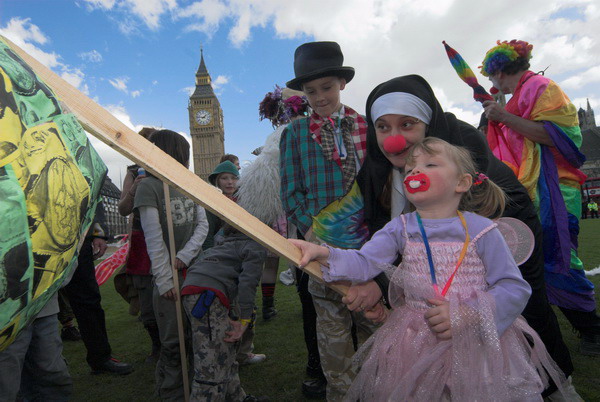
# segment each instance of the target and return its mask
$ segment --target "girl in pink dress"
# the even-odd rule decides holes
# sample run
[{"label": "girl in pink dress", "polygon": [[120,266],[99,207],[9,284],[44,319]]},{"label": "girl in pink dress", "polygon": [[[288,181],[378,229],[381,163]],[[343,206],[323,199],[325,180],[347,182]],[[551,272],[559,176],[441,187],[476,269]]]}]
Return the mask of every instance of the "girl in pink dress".
[{"label": "girl in pink dress", "polygon": [[[323,278],[328,282],[343,280],[365,282],[385,270],[390,278],[389,300],[393,308],[390,314],[380,303],[369,313],[385,323],[357,353],[356,358],[362,367],[347,395],[346,400],[377,401],[389,400],[398,401],[521,401],[540,400],[549,376],[561,387],[564,378],[537,335],[520,315],[531,293],[530,286],[522,277],[513,257],[496,223],[479,215],[499,216],[504,208],[505,196],[501,189],[483,175],[476,172],[469,152],[430,136],[412,147],[407,160],[405,186],[408,200],[416,207],[416,211],[393,219],[359,250],[344,250],[298,241],[292,242],[302,249],[302,266],[314,259],[322,264]],[[400,254],[403,260],[397,268],[390,265]]]}]

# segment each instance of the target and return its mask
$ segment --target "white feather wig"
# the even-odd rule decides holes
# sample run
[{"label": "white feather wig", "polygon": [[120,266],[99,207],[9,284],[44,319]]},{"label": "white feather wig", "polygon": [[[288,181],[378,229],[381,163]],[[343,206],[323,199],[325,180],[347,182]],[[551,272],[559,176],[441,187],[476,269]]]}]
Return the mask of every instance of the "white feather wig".
[{"label": "white feather wig", "polygon": [[280,155],[279,145],[281,136],[287,125],[278,127],[267,139],[261,152],[258,156],[250,165],[243,168],[241,177],[239,183],[239,189],[237,193],[238,199],[238,204],[267,225],[273,225],[284,213],[280,196],[280,169],[279,165]]}]

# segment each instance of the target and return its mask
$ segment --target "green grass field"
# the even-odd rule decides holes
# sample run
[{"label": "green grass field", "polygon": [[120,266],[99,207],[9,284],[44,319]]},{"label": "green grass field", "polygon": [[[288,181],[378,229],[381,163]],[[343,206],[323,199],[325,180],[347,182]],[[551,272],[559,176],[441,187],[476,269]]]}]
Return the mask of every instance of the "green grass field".
[{"label": "green grass field", "polygon": [[[152,401],[157,400],[153,393],[153,366],[143,363],[150,348],[148,336],[136,317],[127,314],[128,306],[115,292],[111,281],[101,287],[109,337],[114,356],[135,365],[134,373],[123,377],[108,375],[89,375],[89,368],[85,362],[85,348],[81,342],[66,342],[64,354],[68,361],[75,387],[73,401]],[[302,323],[299,300],[294,287],[288,287],[278,283],[276,289],[276,306],[280,314],[268,324],[258,319],[255,342],[255,352],[267,354],[267,360],[259,365],[240,367],[241,383],[248,394],[269,396],[272,401],[299,401],[304,400],[299,388],[305,376],[306,353],[303,340]],[[561,313],[557,310],[564,338],[571,352],[575,367],[574,384],[585,401],[600,401],[600,358],[583,357],[578,351],[579,340]],[[588,270],[600,266],[600,220],[583,220],[581,224],[580,245],[580,256]],[[600,275],[590,277],[596,286],[600,286]],[[259,298],[256,303],[260,306]]]}]

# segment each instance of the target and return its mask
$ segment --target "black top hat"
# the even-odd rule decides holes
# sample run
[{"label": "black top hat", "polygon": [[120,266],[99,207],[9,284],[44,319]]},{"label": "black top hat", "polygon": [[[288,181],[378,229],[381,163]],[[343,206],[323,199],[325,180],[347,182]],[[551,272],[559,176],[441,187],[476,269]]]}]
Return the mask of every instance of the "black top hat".
[{"label": "black top hat", "polygon": [[342,66],[344,57],[338,43],[334,42],[312,42],[301,45],[295,50],[294,61],[295,78],[286,84],[289,89],[301,90],[304,82],[327,76],[336,76],[345,79],[347,83],[351,81],[355,73],[354,68]]}]

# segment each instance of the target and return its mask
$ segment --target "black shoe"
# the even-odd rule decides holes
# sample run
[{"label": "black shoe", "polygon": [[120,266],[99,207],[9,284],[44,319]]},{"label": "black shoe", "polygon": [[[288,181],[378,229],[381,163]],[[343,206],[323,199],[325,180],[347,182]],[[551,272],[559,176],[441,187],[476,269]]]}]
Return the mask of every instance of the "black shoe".
[{"label": "black shoe", "polygon": [[112,357],[103,363],[97,366],[92,367],[92,371],[91,374],[96,374],[109,373],[121,375],[125,375],[130,374],[133,370],[133,366],[130,364],[122,362]]},{"label": "black shoe", "polygon": [[268,402],[271,400],[267,397],[263,396],[255,397],[257,396],[248,395],[244,398],[243,402]]},{"label": "black shoe", "polygon": [[305,397],[310,398],[326,398],[326,389],[327,381],[323,378],[321,379],[313,379],[307,380],[302,383],[302,392]]},{"label": "black shoe", "polygon": [[270,297],[263,297],[262,304],[262,315],[264,320],[267,321],[275,317],[278,313],[274,306],[274,297],[272,296]]},{"label": "black shoe", "polygon": [[263,308],[262,311],[263,320],[268,321],[275,317],[278,313],[278,311],[274,308],[276,307],[271,307],[267,308]]},{"label": "black shoe", "polygon": [[81,336],[80,332],[78,331],[77,327],[73,326],[69,327],[66,327],[62,328],[61,335],[61,339],[65,341],[78,341],[82,339]]},{"label": "black shoe", "polygon": [[600,356],[600,334],[586,333],[581,335],[580,351],[582,355],[593,356]]}]

